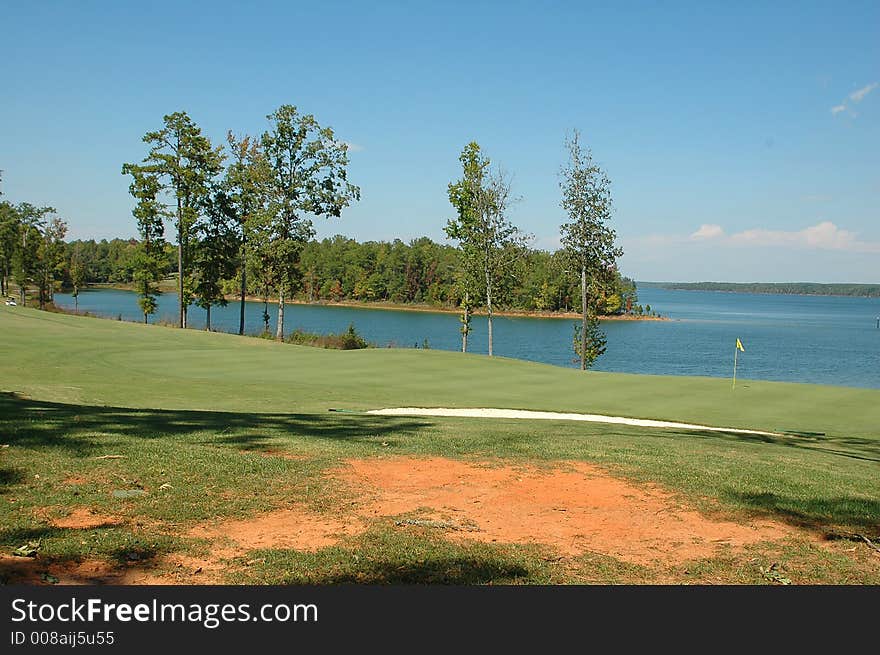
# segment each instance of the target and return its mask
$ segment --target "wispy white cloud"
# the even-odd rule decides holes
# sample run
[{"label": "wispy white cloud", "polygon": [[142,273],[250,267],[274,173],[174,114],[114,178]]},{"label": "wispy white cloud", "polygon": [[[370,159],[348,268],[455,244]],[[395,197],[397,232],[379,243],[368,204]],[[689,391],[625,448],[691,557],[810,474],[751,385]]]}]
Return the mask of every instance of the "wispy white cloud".
[{"label": "wispy white cloud", "polygon": [[803,250],[822,250],[861,253],[880,253],[880,241],[862,241],[856,232],[842,229],[830,221],[823,221],[800,230],[774,230],[758,227],[728,234],[721,225],[713,224],[703,224],[695,231],[688,235],[680,234],[653,234],[627,237],[627,243],[646,248],[660,248],[689,245],[693,247],[704,247],[708,245],[731,247],[778,247]]},{"label": "wispy white cloud", "polygon": [[771,230],[760,228],[754,228],[727,235],[720,225],[705,224],[689,236],[690,241],[711,241],[719,244],[737,246],[778,247],[856,252],[880,253],[880,242],[861,241],[855,232],[842,229],[830,221],[824,221],[797,231]]},{"label": "wispy white cloud", "polygon": [[344,143],[347,147],[349,152],[360,152],[366,150],[363,146],[356,143],[349,142],[345,141]]},{"label": "wispy white cloud", "polygon": [[[860,102],[869,94],[880,85],[880,82],[872,82],[853,92],[848,95],[848,100],[855,104]],[[846,100],[832,107],[831,110],[832,115],[836,115],[850,109],[850,106],[848,105]],[[850,115],[854,118],[858,115],[854,111],[850,111]]]},{"label": "wispy white cloud", "polygon": [[866,96],[880,85],[878,82],[873,82],[855,91],[848,96],[854,102],[859,102]]},{"label": "wispy white cloud", "polygon": [[724,235],[724,231],[721,226],[714,224],[702,224],[699,229],[690,235],[690,239],[695,240],[700,240],[711,239],[721,237]]}]

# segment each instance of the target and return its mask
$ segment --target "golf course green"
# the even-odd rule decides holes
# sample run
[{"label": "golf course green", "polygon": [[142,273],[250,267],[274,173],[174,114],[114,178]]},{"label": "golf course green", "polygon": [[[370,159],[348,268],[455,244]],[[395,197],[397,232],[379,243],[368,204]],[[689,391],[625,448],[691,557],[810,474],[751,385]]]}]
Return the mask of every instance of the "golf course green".
[{"label": "golf course green", "polygon": [[[445,459],[548,470],[574,462],[587,462],[630,484],[661,488],[679,503],[709,516],[735,522],[766,520],[793,528],[792,534],[771,543],[761,542],[684,562],[632,563],[598,551],[558,558],[547,545],[450,539],[434,522],[375,516],[364,528],[320,549],[258,547],[225,559],[215,578],[224,582],[267,583],[401,582],[408,583],[564,583],[573,582],[880,583],[880,559],[874,540],[880,532],[880,390],[740,380],[732,390],[730,380],[586,372],[515,360],[418,349],[325,350],[258,339],[44,312],[21,307],[0,307],[0,523],[1,575],[14,582],[20,574],[33,583],[66,581],[65,572],[79,571],[85,581],[116,581],[119,571],[136,569],[171,575],[182,567],[168,556],[210,557],[211,541],[193,529],[202,524],[256,516],[295,503],[318,515],[339,516],[342,508],[358,501],[358,490],[330,473],[354,459],[413,458],[413,462]],[[388,407],[502,408],[603,414],[783,433],[775,436],[556,421],[374,416],[359,412]],[[64,517],[83,508],[113,521],[65,528]],[[27,568],[12,553],[30,544],[33,553]],[[83,572],[83,562],[105,563],[92,578]]]}]

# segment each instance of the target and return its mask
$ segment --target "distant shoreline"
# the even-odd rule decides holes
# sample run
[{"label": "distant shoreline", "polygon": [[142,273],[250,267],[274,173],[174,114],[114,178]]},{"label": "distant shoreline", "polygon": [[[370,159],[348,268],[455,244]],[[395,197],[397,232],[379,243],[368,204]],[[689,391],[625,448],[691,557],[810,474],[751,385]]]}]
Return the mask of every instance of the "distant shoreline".
[{"label": "distant shoreline", "polygon": [[795,283],[734,283],[712,282],[686,283],[637,281],[642,288],[657,288],[666,290],[687,291],[707,291],[723,293],[748,293],[760,295],[788,295],[820,297],[880,298],[880,284]]},{"label": "distant shoreline", "polygon": [[[320,306],[327,307],[341,307],[359,309],[386,310],[459,315],[462,311],[458,308],[446,308],[420,304],[404,304],[381,301],[368,302],[350,301],[330,301],[326,300],[312,301],[294,299],[285,301],[286,305]],[[580,312],[558,312],[515,310],[493,311],[493,316],[519,318],[581,319]],[[604,315],[597,317],[604,321],[669,321],[667,316],[642,316],[630,314]],[[123,284],[91,284],[86,289],[112,289],[134,291],[130,286]],[[261,304],[264,300],[262,297],[247,295],[244,300]],[[239,300],[238,295],[227,295],[226,298],[230,305]],[[480,309],[472,311],[472,316],[486,316],[486,312]],[[268,298],[268,304],[277,306],[278,298]],[[175,288],[166,292],[176,292]]]}]

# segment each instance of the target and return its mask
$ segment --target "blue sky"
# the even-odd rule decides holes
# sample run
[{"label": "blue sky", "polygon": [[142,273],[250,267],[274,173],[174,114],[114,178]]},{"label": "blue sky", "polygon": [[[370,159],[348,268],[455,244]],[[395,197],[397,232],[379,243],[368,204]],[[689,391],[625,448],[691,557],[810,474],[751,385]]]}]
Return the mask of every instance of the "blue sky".
[{"label": "blue sky", "polygon": [[266,128],[265,116],[282,103],[293,103],[353,145],[350,178],[362,187],[362,201],[334,221],[317,220],[319,237],[339,233],[362,239],[444,238],[442,227],[451,215],[445,185],[459,175],[457,153],[472,139],[513,177],[514,192],[521,197],[510,217],[546,249],[556,247],[560,222],[558,175],[566,132],[576,127],[612,181],[615,227],[624,250],[623,272],[641,280],[680,280],[880,282],[880,5],[876,3],[583,3],[456,2],[410,3],[212,3],[5,3],[0,51],[0,167],[7,199],[52,205],[69,221],[71,238],[135,236],[132,206],[120,165],[144,156],[141,135],[160,126],[163,114],[185,109],[217,143],[228,130],[257,134]]}]

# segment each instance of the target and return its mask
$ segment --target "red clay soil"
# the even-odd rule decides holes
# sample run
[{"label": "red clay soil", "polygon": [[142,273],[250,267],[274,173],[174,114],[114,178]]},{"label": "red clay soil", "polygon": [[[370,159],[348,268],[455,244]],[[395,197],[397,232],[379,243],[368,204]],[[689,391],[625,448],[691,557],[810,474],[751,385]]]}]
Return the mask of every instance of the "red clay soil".
[{"label": "red clay soil", "polygon": [[[42,584],[56,580],[61,584],[192,584],[221,582],[230,559],[260,548],[315,550],[336,544],[343,536],[361,533],[370,519],[403,515],[417,516],[412,522],[443,530],[447,539],[546,545],[565,557],[594,552],[641,565],[665,565],[714,556],[723,549],[785,538],[796,530],[767,520],[741,523],[711,519],[685,507],[656,485],[631,483],[615,477],[599,467],[579,462],[565,462],[553,469],[470,463],[443,458],[391,458],[353,459],[329,474],[350,484],[360,497],[348,510],[356,517],[326,516],[295,505],[253,517],[197,526],[188,535],[210,540],[210,552],[205,558],[173,553],[149,562],[135,561],[120,565],[95,560],[47,564],[39,558],[0,557],[0,576],[11,582]],[[51,520],[56,527],[89,529],[119,522],[117,517],[103,516],[81,506],[63,518]],[[413,529],[405,521],[398,529]]]},{"label": "red clay soil", "polygon": [[77,507],[67,516],[61,518],[53,519],[51,522],[54,527],[76,529],[91,529],[119,524],[122,520],[117,517],[99,514],[86,507]]},{"label": "red clay soil", "polygon": [[780,539],[793,532],[789,527],[767,521],[744,524],[710,519],[675,502],[670,494],[653,485],[635,484],[614,477],[598,467],[578,462],[565,463],[564,468],[547,471],[530,468],[480,465],[441,458],[420,459],[396,458],[353,460],[336,474],[365,491],[361,509],[366,516],[391,516],[421,511],[431,518],[445,518],[454,526],[474,526],[477,530],[449,530],[449,539],[472,539],[487,542],[545,544],[568,556],[594,551],[637,564],[666,564],[714,556],[722,548]]},{"label": "red clay soil", "polygon": [[88,560],[80,562],[61,561],[48,564],[40,558],[34,558],[0,555],[0,571],[5,583],[40,585],[41,584],[86,585],[104,584],[127,585],[174,584],[173,580],[152,573],[141,564],[133,563],[129,566],[116,565],[103,560]]},{"label": "red clay soil", "polygon": [[[114,565],[104,560],[64,561],[49,563],[39,557],[0,556],[0,575],[8,582],[23,584],[114,584],[118,585],[159,584],[211,584],[221,582],[226,560],[260,548],[287,548],[301,550],[315,550],[335,544],[342,535],[361,532],[363,528],[358,520],[345,522],[315,514],[301,508],[295,507],[260,515],[251,519],[228,521],[214,525],[197,527],[188,535],[212,541],[210,554],[206,558],[173,553],[152,562],[131,561],[123,565]],[[57,527],[87,529],[118,523],[117,519],[96,514],[85,508],[77,508],[67,517],[51,521]]]},{"label": "red clay soil", "polygon": [[176,554],[169,556],[166,561],[177,566],[169,575],[179,583],[196,584],[217,583],[221,581],[223,572],[227,565],[225,561],[256,549],[290,549],[312,551],[333,545],[343,536],[362,532],[364,528],[358,520],[345,521],[313,513],[303,508],[294,506],[264,514],[248,519],[233,520],[211,525],[201,525],[189,532],[188,536],[211,540],[210,554],[206,557],[187,556]]},{"label": "red clay soil", "polygon": [[299,507],[292,507],[260,515],[254,518],[228,521],[212,526],[200,526],[190,532],[190,536],[211,539],[217,547],[212,552],[225,558],[242,554],[254,549],[267,548],[306,550],[316,550],[335,544],[341,536],[361,532],[363,528],[359,521],[345,521],[314,513]]}]

